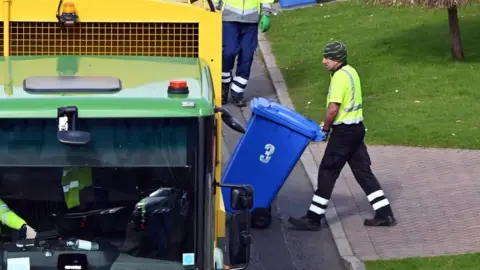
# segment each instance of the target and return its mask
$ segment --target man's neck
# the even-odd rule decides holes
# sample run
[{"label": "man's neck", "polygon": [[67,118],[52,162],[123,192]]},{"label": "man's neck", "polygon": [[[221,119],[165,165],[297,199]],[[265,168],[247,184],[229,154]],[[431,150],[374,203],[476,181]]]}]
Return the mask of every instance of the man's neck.
[{"label": "man's neck", "polygon": [[341,63],[340,64],[336,69],[332,71],[331,75],[333,76],[334,73],[342,68],[347,65],[347,62],[346,61]]}]

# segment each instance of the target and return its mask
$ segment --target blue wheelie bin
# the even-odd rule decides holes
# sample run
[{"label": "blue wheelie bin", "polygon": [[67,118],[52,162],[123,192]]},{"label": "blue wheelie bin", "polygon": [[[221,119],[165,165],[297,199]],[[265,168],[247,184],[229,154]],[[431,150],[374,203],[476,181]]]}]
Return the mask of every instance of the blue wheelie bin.
[{"label": "blue wheelie bin", "polygon": [[[242,136],[232,154],[223,174],[222,183],[227,184],[250,184],[254,189],[254,202],[252,210],[252,228],[267,228],[271,222],[271,204],[306,148],[311,141],[322,141],[324,138],[320,131],[320,126],[312,120],[296,112],[273,101],[262,98],[256,98],[251,101],[252,114],[246,126],[246,132]],[[229,189],[222,187],[222,193],[226,210],[229,214],[234,212],[230,206],[230,196]]]}]

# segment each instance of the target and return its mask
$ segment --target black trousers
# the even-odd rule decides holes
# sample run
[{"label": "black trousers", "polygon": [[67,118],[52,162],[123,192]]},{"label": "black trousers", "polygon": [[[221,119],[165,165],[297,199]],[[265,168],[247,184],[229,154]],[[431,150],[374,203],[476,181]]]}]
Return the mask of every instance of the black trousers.
[{"label": "black trousers", "polygon": [[332,131],[325,150],[323,158],[319,167],[318,178],[318,186],[307,214],[312,219],[319,220],[323,217],[334,188],[336,180],[347,162],[349,165],[356,180],[365,193],[377,216],[384,216],[393,215],[389,202],[384,193],[380,184],[371,169],[371,161],[365,143],[364,145],[365,129],[363,123],[349,125],[337,125],[332,127]]}]

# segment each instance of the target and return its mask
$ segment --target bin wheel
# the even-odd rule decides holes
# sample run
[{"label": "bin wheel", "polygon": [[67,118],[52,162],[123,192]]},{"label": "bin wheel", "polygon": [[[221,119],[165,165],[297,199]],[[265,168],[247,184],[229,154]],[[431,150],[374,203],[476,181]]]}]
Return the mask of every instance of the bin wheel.
[{"label": "bin wheel", "polygon": [[268,208],[258,208],[254,210],[253,211],[251,217],[251,227],[253,228],[260,229],[264,229],[268,228],[271,224],[272,220],[271,210],[271,206]]}]

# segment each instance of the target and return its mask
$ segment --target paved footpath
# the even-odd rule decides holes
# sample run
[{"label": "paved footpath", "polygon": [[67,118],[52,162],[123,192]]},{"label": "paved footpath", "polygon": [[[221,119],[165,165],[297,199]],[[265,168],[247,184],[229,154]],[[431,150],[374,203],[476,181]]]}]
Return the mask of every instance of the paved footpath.
[{"label": "paved footpath", "polygon": [[[480,252],[480,224],[478,216],[480,209],[480,151],[433,149],[406,147],[370,146],[369,151],[371,156],[373,169],[392,205],[398,222],[397,226],[390,228],[367,228],[363,226],[363,217],[374,215],[365,195],[356,182],[348,166],[344,169],[339,178],[333,196],[333,201],[349,240],[356,255],[362,260],[410,257],[475,252]],[[318,165],[323,154],[325,144],[315,144],[310,147]]]},{"label": "paved footpath", "polygon": [[[478,217],[480,210],[480,150],[430,149],[408,147],[368,146],[372,161],[372,168],[390,201],[399,224],[391,228],[367,228],[363,226],[363,218],[374,215],[365,195],[356,182],[348,166],[344,168],[337,182],[327,213],[327,220],[341,256],[349,265],[350,269],[365,269],[363,264],[357,261],[384,259],[476,252],[480,252],[480,224]],[[272,81],[280,101],[288,107],[293,108],[282,74],[277,66],[269,44],[264,35],[259,34],[259,45]],[[314,188],[316,184],[317,168],[323,154],[325,143],[311,143],[301,158]]]}]

